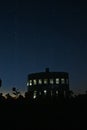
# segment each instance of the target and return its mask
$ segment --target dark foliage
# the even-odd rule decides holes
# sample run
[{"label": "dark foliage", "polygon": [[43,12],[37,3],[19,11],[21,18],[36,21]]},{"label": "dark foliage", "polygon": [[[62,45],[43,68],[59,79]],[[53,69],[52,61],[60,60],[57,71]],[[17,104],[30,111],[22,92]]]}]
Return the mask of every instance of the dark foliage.
[{"label": "dark foliage", "polygon": [[86,127],[87,119],[87,94],[75,96],[76,97],[71,97],[66,99],[62,97],[61,98],[59,97],[39,97],[35,99],[30,99],[27,97],[24,98],[21,94],[17,99],[15,99],[8,95],[8,97],[6,100],[1,93],[0,98],[0,121],[8,125],[4,125],[3,127],[11,128],[11,124],[15,129],[33,129],[37,130],[41,129],[45,129],[66,130],[64,129],[70,130],[79,129],[83,129]]}]

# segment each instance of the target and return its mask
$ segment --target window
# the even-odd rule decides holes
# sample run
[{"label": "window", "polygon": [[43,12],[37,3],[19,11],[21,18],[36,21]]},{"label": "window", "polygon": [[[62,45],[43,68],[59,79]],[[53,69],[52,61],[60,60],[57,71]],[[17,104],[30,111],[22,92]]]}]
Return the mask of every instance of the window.
[{"label": "window", "polygon": [[58,95],[58,91],[56,91],[56,95]]},{"label": "window", "polygon": [[65,83],[65,79],[63,78],[61,78],[61,84],[64,84]]},{"label": "window", "polygon": [[40,78],[38,81],[39,84],[42,84],[42,80]]},{"label": "window", "polygon": [[50,84],[53,84],[54,83],[53,79],[50,79]]},{"label": "window", "polygon": [[44,92],[45,96],[47,92],[45,89]]},{"label": "window", "polygon": [[44,79],[44,84],[47,84],[47,79]]},{"label": "window", "polygon": [[34,78],[33,83],[35,86],[37,83],[37,82]]},{"label": "window", "polygon": [[56,84],[59,84],[59,78],[56,78]]},{"label": "window", "polygon": [[30,80],[29,83],[30,86],[32,86],[32,80]]},{"label": "window", "polygon": [[33,99],[34,98],[35,100],[37,93],[37,91],[34,91]]}]

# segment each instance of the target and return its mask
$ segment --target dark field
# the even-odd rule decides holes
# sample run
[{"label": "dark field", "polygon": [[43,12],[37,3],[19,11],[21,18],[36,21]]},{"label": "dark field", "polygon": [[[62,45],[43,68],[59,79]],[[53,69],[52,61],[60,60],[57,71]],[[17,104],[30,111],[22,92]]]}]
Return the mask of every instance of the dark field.
[{"label": "dark field", "polygon": [[12,130],[14,128],[18,130],[20,129],[27,130],[27,129],[34,130],[32,129],[39,130],[44,129],[61,130],[66,130],[83,129],[87,129],[87,96],[80,96],[82,97],[78,97],[69,99],[55,99],[57,98],[50,99],[40,99],[29,101],[27,99],[15,100],[5,100],[0,102],[0,126],[4,129],[10,129]]}]

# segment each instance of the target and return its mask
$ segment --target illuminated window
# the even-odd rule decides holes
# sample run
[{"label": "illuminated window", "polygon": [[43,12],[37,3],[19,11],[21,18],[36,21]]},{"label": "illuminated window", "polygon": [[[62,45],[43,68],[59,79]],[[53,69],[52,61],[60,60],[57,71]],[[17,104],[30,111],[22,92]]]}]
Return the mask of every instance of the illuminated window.
[{"label": "illuminated window", "polygon": [[32,86],[32,80],[30,80],[29,83],[30,86]]},{"label": "illuminated window", "polygon": [[35,100],[37,93],[37,91],[34,91],[33,99],[34,98]]},{"label": "illuminated window", "polygon": [[47,92],[45,89],[44,92],[45,96]]},{"label": "illuminated window", "polygon": [[65,84],[65,79],[63,78],[61,78],[61,84]]},{"label": "illuminated window", "polygon": [[53,79],[50,79],[50,84],[53,84],[54,83]]},{"label": "illuminated window", "polygon": [[47,84],[47,79],[44,79],[44,84]]},{"label": "illuminated window", "polygon": [[39,84],[42,84],[42,80],[40,78],[38,81]]},{"label": "illuminated window", "polygon": [[59,78],[56,78],[56,84],[59,84]]},{"label": "illuminated window", "polygon": [[33,82],[35,86],[37,83],[37,82],[34,78]]}]

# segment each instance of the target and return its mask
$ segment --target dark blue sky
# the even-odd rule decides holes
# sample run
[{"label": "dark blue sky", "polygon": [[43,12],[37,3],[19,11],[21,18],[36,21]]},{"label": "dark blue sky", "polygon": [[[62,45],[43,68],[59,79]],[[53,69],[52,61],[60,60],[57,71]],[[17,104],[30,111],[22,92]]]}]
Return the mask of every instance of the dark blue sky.
[{"label": "dark blue sky", "polygon": [[86,90],[87,90],[87,34],[87,5],[84,1],[70,0],[61,0],[60,2],[53,0],[43,0],[33,0],[29,1],[23,0],[17,1],[19,0],[3,0],[3,2],[0,2],[0,76],[3,80],[2,89],[6,92],[10,91],[14,86],[18,88],[21,91],[26,91],[26,87],[27,75],[30,73],[35,72],[44,71],[46,67],[50,67],[50,71],[65,71],[69,72],[70,78],[70,88],[73,90],[80,92]]}]

